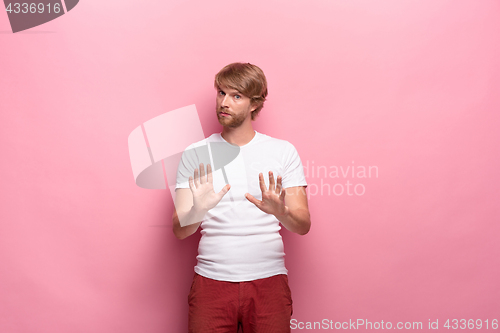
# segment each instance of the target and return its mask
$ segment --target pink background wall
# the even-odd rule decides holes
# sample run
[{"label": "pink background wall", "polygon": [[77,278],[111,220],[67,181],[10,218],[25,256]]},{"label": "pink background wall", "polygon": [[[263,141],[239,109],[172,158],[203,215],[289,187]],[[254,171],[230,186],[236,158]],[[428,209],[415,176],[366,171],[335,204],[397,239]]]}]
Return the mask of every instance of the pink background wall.
[{"label": "pink background wall", "polygon": [[[306,237],[283,231],[296,320],[303,322],[327,319],[336,322],[364,319],[374,322],[422,322],[427,331],[429,318],[442,326],[446,319],[500,319],[499,207],[500,43],[500,3],[495,0],[441,0],[187,1],[82,1],[68,15],[27,31],[12,35],[5,11],[0,12],[0,136],[2,189],[0,193],[0,332],[68,332],[185,332],[187,327],[187,295],[193,273],[198,235],[179,242],[171,232],[172,201],[168,190],[144,190],[134,184],[126,138],[141,123],[165,112],[195,103],[206,135],[220,130],[214,112],[213,75],[228,62],[243,61],[258,64],[265,72],[269,82],[269,99],[254,127],[259,131],[294,143],[306,168],[313,227]],[[370,178],[340,172],[351,167],[374,167]],[[338,178],[313,173],[313,165],[339,169]]]}]

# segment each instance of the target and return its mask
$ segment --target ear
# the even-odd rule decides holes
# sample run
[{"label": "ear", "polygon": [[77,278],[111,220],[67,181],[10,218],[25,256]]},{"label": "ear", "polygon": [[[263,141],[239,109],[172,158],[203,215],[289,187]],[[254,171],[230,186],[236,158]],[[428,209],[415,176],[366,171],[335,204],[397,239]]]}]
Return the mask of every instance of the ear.
[{"label": "ear", "polygon": [[251,103],[251,112],[255,111],[260,105],[259,103],[252,100]]}]

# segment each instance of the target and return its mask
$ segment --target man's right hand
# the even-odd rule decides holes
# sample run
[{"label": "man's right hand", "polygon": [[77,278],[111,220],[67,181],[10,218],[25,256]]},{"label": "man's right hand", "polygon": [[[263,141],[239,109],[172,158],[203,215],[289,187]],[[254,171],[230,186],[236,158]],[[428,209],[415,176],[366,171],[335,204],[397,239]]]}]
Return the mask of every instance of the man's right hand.
[{"label": "man's right hand", "polygon": [[175,208],[172,218],[173,224],[173,232],[178,239],[183,239],[193,234],[198,228],[206,213],[217,205],[230,188],[228,183],[220,192],[216,194],[213,189],[213,181],[210,163],[207,166],[207,176],[205,176],[204,164],[200,163],[200,176],[196,168],[194,172],[194,178],[189,176],[189,183],[190,189],[182,188],[176,189]]},{"label": "man's right hand", "polygon": [[194,171],[194,181],[193,177],[189,177],[189,184],[193,197],[193,206],[196,211],[201,211],[206,212],[215,207],[219,203],[222,198],[230,189],[230,185],[228,184],[222,188],[222,189],[219,193],[215,193],[213,187],[213,178],[212,174],[211,165],[207,163],[207,173],[205,177],[205,171],[203,163],[200,163],[200,173],[197,168]]}]

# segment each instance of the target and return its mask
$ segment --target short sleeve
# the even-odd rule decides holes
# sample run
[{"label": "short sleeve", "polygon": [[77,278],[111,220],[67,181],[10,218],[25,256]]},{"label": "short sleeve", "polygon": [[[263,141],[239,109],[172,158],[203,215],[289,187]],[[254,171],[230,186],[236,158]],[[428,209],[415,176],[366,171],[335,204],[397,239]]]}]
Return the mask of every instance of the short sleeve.
[{"label": "short sleeve", "polygon": [[189,188],[189,177],[194,175],[194,170],[199,167],[200,163],[204,163],[205,168],[208,163],[210,163],[210,159],[209,155],[208,148],[205,141],[201,142],[203,143],[193,144],[186,148],[182,154],[181,158],[178,165],[176,179],[176,188]]},{"label": "short sleeve", "polygon": [[176,188],[189,188],[189,177],[194,174],[194,170],[196,167],[196,161],[192,160],[193,154],[188,154],[189,146],[182,154],[181,158],[178,165],[176,179]]},{"label": "short sleeve", "polygon": [[302,163],[297,151],[291,143],[287,142],[285,147],[284,162],[283,160],[284,171],[282,180],[283,188],[286,188],[299,186],[303,186],[307,187],[307,183],[305,177]]}]

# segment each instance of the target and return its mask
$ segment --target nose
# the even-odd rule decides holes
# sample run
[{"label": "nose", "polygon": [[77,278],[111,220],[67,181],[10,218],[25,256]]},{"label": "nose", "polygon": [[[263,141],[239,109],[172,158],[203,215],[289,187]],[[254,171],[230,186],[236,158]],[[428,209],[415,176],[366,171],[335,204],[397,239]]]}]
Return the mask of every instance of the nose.
[{"label": "nose", "polygon": [[228,105],[228,95],[226,94],[222,96],[221,97],[221,104],[220,102],[221,107],[227,107]]}]

